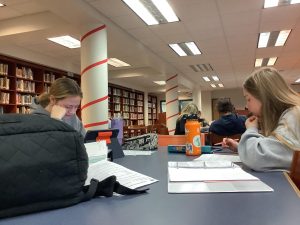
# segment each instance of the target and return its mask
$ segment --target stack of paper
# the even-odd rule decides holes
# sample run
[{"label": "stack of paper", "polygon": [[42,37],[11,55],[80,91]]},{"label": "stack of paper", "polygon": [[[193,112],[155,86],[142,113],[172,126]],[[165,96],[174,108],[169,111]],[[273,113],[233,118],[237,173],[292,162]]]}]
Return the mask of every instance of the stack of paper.
[{"label": "stack of paper", "polygon": [[122,166],[112,162],[103,160],[89,166],[88,171],[88,176],[86,181],[86,185],[89,185],[92,178],[96,179],[100,181],[110,176],[115,175],[120,184],[133,189],[147,185],[151,184],[158,181],[158,180],[134,171]]},{"label": "stack of paper", "polygon": [[189,162],[169,162],[168,167],[168,173],[169,177],[168,188],[168,193],[194,193],[217,192],[259,192],[272,191],[274,190],[265,184],[256,177],[248,173],[236,165],[229,161],[216,161],[212,162],[204,161],[193,161]]}]

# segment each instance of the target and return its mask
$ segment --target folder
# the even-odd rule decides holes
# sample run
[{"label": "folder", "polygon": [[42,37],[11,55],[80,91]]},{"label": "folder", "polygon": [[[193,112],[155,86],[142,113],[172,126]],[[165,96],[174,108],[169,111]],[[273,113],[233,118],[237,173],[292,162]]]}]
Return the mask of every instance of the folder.
[{"label": "folder", "polygon": [[245,171],[237,165],[229,161],[211,161],[207,162],[203,161],[192,161],[188,162],[168,162],[168,193],[197,193],[220,192],[270,192],[274,190],[251,174]]}]

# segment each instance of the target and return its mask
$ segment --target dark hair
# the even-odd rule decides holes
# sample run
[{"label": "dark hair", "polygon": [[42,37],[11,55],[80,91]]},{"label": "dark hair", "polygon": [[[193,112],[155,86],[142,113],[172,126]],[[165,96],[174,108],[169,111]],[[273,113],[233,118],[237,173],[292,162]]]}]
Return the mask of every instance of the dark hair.
[{"label": "dark hair", "polygon": [[217,103],[217,109],[219,113],[225,113],[232,112],[234,111],[234,107],[232,103],[231,103],[229,99],[221,98],[223,99],[219,99]]}]

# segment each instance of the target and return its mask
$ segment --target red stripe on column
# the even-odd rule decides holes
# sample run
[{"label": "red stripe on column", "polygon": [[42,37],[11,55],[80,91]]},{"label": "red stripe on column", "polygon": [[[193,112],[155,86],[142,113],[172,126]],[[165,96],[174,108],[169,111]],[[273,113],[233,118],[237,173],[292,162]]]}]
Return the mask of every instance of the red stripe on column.
[{"label": "red stripe on column", "polygon": [[178,100],[177,98],[175,99],[170,101],[165,104],[167,105]]},{"label": "red stripe on column", "polygon": [[103,101],[109,98],[107,97],[109,96],[105,96],[105,97],[100,98],[92,101],[82,106],[81,109],[82,110],[92,105]]},{"label": "red stripe on column", "polygon": [[172,132],[176,130],[177,129],[174,129],[170,130],[167,131]]},{"label": "red stripe on column", "polygon": [[178,85],[175,86],[171,88],[166,90],[166,92],[167,92],[178,87]]},{"label": "red stripe on column", "polygon": [[88,32],[84,35],[83,36],[81,39],[81,42],[87,37],[92,34],[105,28],[106,28],[106,25],[103,25],[99,27],[92,30]]},{"label": "red stripe on column", "polygon": [[101,125],[108,124],[108,121],[102,121],[100,122],[99,122],[87,124],[84,125],[84,128],[87,128]]},{"label": "red stripe on column", "polygon": [[167,79],[166,82],[178,76],[177,75],[177,74]]},{"label": "red stripe on column", "polygon": [[166,118],[166,120],[172,119],[171,118],[176,116],[180,114],[178,113],[176,114],[175,114]]},{"label": "red stripe on column", "polygon": [[98,62],[92,64],[85,68],[81,73],[82,76],[86,71],[87,71],[91,69],[92,69],[92,68],[105,63],[108,62],[108,59],[104,59],[106,60],[102,60]]}]

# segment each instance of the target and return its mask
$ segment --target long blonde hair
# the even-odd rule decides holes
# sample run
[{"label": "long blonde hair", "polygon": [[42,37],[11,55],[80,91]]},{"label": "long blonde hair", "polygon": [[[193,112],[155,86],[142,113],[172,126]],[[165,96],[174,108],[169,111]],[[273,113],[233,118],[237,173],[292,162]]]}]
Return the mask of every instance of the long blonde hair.
[{"label": "long blonde hair", "polygon": [[53,97],[57,100],[61,100],[67,97],[72,96],[80,96],[82,99],[82,92],[77,82],[72,79],[68,78],[57,78],[53,83],[50,88],[49,93],[45,93],[41,94],[38,98],[38,101],[41,106],[45,108],[50,102],[50,96],[55,96]]},{"label": "long blonde hair", "polygon": [[269,67],[264,67],[253,72],[246,80],[243,85],[244,89],[257,99],[262,103],[261,116],[260,123],[261,121],[261,128],[264,135],[268,136],[274,131],[278,124],[280,117],[285,110],[294,106],[300,106],[300,98],[299,94],[290,88],[283,78],[276,69]]},{"label": "long blonde hair", "polygon": [[193,103],[189,103],[189,104],[185,106],[181,112],[181,113],[178,119],[179,120],[185,115],[198,114],[199,110],[197,106]]}]

